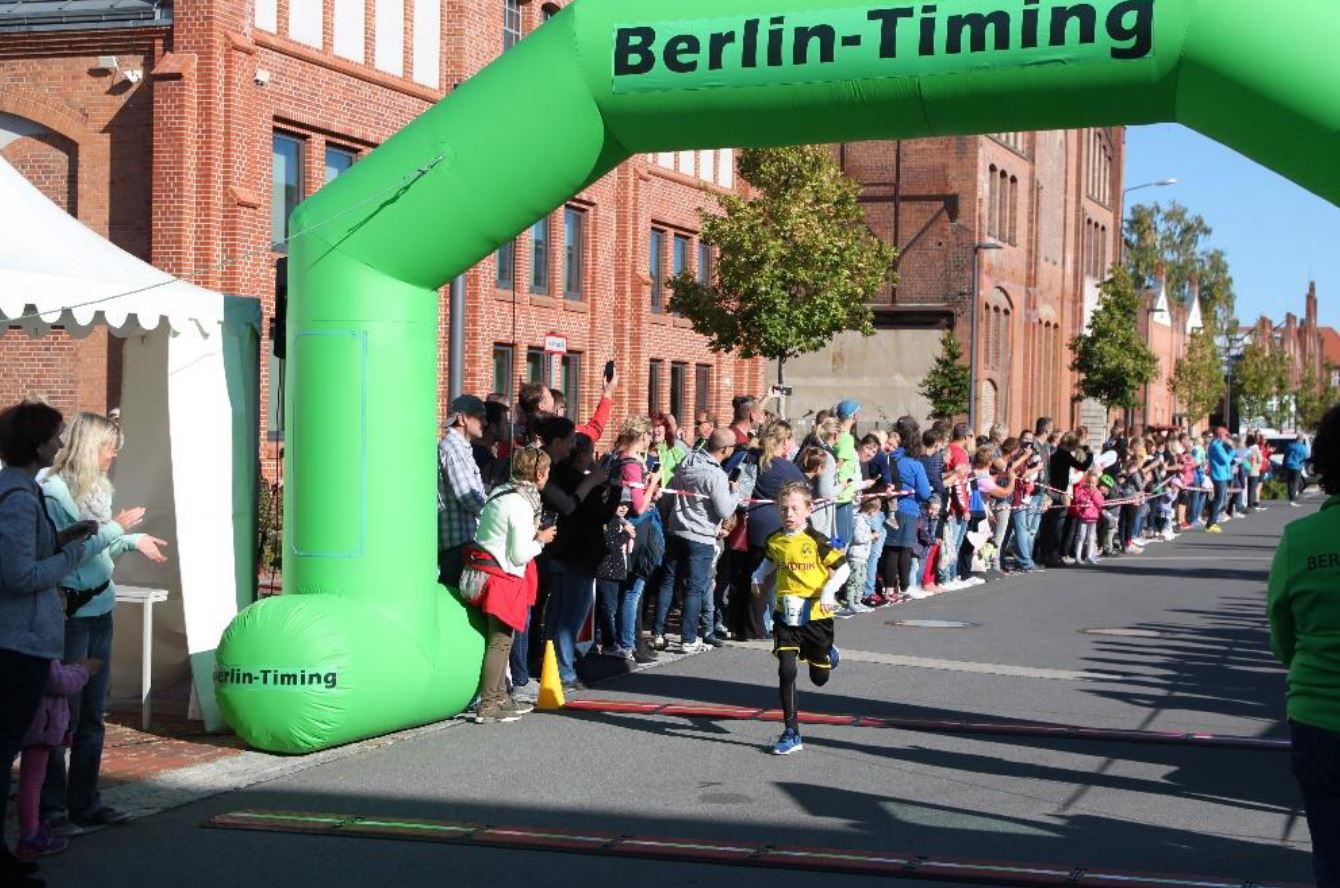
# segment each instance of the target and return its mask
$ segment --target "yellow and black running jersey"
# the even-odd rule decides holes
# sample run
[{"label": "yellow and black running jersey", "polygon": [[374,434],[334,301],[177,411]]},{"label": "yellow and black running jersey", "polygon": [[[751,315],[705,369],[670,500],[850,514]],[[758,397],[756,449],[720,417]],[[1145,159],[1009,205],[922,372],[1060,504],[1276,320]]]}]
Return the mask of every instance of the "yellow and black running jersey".
[{"label": "yellow and black running jersey", "polygon": [[846,554],[832,547],[825,536],[808,527],[804,530],[794,533],[779,530],[769,538],[766,547],[766,556],[776,567],[776,596],[788,596],[816,599],[813,619],[821,616],[817,609],[817,601],[833,570],[843,563]]}]

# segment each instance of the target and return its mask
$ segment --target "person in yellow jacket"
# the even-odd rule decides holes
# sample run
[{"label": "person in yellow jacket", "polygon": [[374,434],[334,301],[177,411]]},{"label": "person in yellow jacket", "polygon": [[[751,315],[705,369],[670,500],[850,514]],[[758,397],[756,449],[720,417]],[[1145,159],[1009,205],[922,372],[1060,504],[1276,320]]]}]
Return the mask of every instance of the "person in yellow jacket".
[{"label": "person in yellow jacket", "polygon": [[1340,888],[1340,404],[1324,415],[1313,443],[1311,463],[1328,498],[1318,513],[1288,524],[1276,553],[1269,578],[1268,603],[1271,646],[1277,657],[1288,667],[1287,708],[1292,735],[1292,767],[1301,790],[1312,842],[1314,872],[1318,888]]},{"label": "person in yellow jacket", "polygon": [[766,545],[766,556],[753,576],[754,595],[761,596],[768,580],[775,574],[776,608],[773,621],[774,653],[779,663],[779,691],[786,728],[771,752],[784,756],[803,749],[799,728],[795,686],[799,659],[808,662],[811,680],[817,687],[826,684],[832,669],[839,665],[840,653],[834,642],[833,615],[837,608],[836,594],[851,573],[844,552],[833,547],[828,539],[809,525],[813,496],[806,482],[792,482],[782,487],[776,499],[782,528],[770,536]]}]

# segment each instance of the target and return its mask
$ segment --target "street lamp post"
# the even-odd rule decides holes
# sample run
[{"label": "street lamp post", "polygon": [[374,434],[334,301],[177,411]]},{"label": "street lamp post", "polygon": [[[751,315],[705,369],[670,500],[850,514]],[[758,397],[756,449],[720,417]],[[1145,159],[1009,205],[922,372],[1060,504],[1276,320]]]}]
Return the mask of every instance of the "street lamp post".
[{"label": "street lamp post", "polygon": [[1175,178],[1169,177],[1141,184],[1142,185],[1132,186],[1123,190],[1123,195],[1127,194],[1133,191],[1151,187],[1165,187],[1177,184],[1178,180]]},{"label": "street lamp post", "polygon": [[1004,246],[995,242],[988,241],[975,244],[973,250],[973,267],[972,300],[970,319],[970,382],[968,420],[974,436],[977,434],[977,404],[978,334],[980,303],[980,253],[985,250],[1001,250]]},{"label": "street lamp post", "polygon": [[1166,187],[1178,184],[1178,179],[1169,177],[1126,188],[1123,190],[1122,213],[1122,229],[1120,233],[1121,253],[1121,261],[1124,266],[1126,251],[1126,244],[1124,228],[1127,205],[1124,197],[1131,192],[1153,187]]},{"label": "street lamp post", "polygon": [[[1177,178],[1168,177],[1130,187],[1123,190],[1122,214],[1122,229],[1120,233],[1120,262],[1123,267],[1126,260],[1126,243],[1124,227],[1127,206],[1125,196],[1134,191],[1152,187],[1166,187],[1178,184]],[[1148,348],[1152,345],[1152,329],[1154,309],[1150,308],[1147,312],[1146,319],[1145,344]],[[1149,424],[1149,412],[1150,386],[1146,382],[1144,397],[1144,425],[1147,430]],[[1128,410],[1127,423],[1129,427],[1131,417]]]},{"label": "street lamp post", "polygon": [[1234,368],[1234,359],[1240,356],[1244,345],[1251,334],[1239,332],[1236,336],[1232,334],[1225,334],[1225,402],[1223,418],[1223,426],[1228,429],[1231,434],[1235,432],[1232,421],[1232,393]]}]

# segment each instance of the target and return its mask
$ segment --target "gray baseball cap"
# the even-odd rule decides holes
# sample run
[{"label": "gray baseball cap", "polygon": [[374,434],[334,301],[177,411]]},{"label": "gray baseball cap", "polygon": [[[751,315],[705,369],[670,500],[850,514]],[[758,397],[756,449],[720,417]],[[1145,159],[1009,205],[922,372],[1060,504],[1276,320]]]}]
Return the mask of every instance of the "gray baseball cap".
[{"label": "gray baseball cap", "polygon": [[476,396],[466,394],[459,396],[452,401],[449,410],[449,417],[464,415],[474,416],[482,418],[486,416],[486,407],[484,401]]}]

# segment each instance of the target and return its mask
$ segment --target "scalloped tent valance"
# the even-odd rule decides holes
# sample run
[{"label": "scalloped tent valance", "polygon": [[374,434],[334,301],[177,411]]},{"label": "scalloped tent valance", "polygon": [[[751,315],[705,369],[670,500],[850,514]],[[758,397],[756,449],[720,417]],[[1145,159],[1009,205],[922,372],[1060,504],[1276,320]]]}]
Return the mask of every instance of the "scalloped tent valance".
[{"label": "scalloped tent valance", "polygon": [[[257,299],[223,295],[176,279],[113,245],[46,198],[10,165],[0,158],[0,330],[16,325],[39,337],[57,325],[78,337],[101,325],[125,339],[119,404],[127,442],[114,470],[118,497],[148,508],[147,530],[172,542],[171,558],[162,566],[132,558],[117,567],[118,583],[167,589],[171,597],[156,610],[154,681],[161,686],[191,676],[208,730],[223,726],[213,696],[213,652],[230,617],[255,596],[254,548],[258,467],[258,386],[260,305]],[[140,679],[134,649],[126,648],[113,657],[112,693],[129,696]],[[138,645],[139,632],[117,626],[116,635]],[[141,617],[121,609],[117,623]]]},{"label": "scalloped tent valance", "polygon": [[105,325],[117,336],[130,336],[152,331],[165,324],[176,334],[214,335],[224,320],[224,296],[173,277],[112,244],[50,201],[7,162],[0,158],[0,324],[21,326],[37,337],[58,324],[75,336],[84,336],[95,327]]}]

